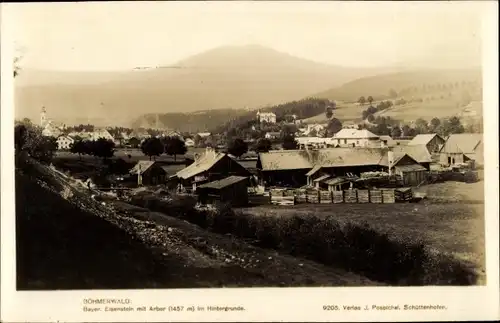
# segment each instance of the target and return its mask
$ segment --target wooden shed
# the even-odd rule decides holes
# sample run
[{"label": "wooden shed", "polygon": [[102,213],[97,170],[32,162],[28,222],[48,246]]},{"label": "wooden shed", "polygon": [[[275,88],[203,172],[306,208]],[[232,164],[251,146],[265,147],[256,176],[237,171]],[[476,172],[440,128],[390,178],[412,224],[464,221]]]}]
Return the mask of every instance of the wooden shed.
[{"label": "wooden shed", "polygon": [[203,184],[197,187],[196,192],[198,195],[199,202],[203,204],[210,204],[215,202],[228,203],[232,206],[244,206],[248,204],[248,190],[249,178],[242,176],[230,176],[223,179]]},{"label": "wooden shed", "polygon": [[138,185],[155,185],[164,184],[167,179],[167,173],[165,169],[161,167],[160,163],[153,161],[139,161],[129,172],[134,181],[138,183]]}]

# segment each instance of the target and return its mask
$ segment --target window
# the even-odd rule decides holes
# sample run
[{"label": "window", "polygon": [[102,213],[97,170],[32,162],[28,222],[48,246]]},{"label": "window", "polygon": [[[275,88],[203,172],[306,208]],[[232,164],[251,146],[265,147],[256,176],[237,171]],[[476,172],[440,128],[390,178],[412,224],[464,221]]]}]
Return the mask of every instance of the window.
[{"label": "window", "polygon": [[344,144],[347,144],[347,139],[344,139]]}]

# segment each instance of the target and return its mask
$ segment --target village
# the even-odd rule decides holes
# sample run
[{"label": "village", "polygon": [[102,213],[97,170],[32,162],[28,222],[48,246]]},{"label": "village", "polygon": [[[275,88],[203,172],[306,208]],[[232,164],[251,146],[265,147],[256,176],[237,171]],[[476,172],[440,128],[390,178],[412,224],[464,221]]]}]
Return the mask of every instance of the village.
[{"label": "village", "polygon": [[[72,172],[71,167],[67,168],[58,159],[74,159],[71,149],[75,142],[82,139],[92,141],[103,139],[113,142],[116,148],[112,154],[126,165],[116,174],[108,174],[105,184],[95,183],[92,176],[78,178],[97,196],[122,198],[146,191],[161,191],[173,195],[195,195],[200,205],[223,203],[236,207],[260,204],[293,205],[303,203],[381,203],[414,202],[427,197],[417,190],[431,183],[450,181],[474,182],[478,180],[478,172],[483,164],[483,143],[481,134],[469,133],[452,134],[445,138],[435,133],[419,134],[412,138],[392,138],[386,135],[379,136],[367,130],[347,125],[330,137],[311,136],[312,132],[317,133],[323,131],[326,125],[312,124],[302,125],[294,135],[295,147],[284,149],[278,145],[272,145],[263,151],[245,151],[238,156],[232,155],[224,145],[209,146],[204,148],[196,147],[194,137],[202,138],[209,137],[211,133],[192,134],[190,138],[184,138],[178,131],[158,132],[157,138],[178,138],[186,148],[184,155],[181,150],[178,159],[153,156],[154,160],[142,155],[140,150],[131,147],[130,138],[137,140],[136,147],[153,136],[146,131],[135,131],[129,134],[122,133],[116,138],[105,128],[89,132],[72,132],[65,134],[47,118],[44,107],[41,113],[42,134],[55,138],[58,150],[55,165],[62,165],[62,171]],[[258,111],[255,118],[259,123],[276,124],[275,113]],[[276,139],[281,134],[267,132],[264,139]],[[290,118],[294,124],[300,124],[295,115]]]}]

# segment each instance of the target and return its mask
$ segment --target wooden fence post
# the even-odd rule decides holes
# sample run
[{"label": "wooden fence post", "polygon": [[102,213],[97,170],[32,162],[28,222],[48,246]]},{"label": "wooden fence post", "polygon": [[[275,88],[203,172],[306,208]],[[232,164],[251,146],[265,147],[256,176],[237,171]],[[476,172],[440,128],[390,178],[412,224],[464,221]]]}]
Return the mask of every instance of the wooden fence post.
[{"label": "wooden fence post", "polygon": [[269,194],[269,203],[272,204],[272,193],[270,189]]},{"label": "wooden fence post", "polygon": [[345,203],[345,191],[343,190],[341,190],[342,194],[342,203]]},{"label": "wooden fence post", "polygon": [[321,193],[319,189],[317,193],[318,199],[318,203],[321,203]]},{"label": "wooden fence post", "polygon": [[355,191],[356,203],[359,203],[358,190],[356,189]]},{"label": "wooden fence post", "polygon": [[370,194],[371,190],[368,190],[368,203],[371,203],[371,192]]},{"label": "wooden fence post", "polygon": [[330,191],[330,196],[331,202],[333,205],[334,201],[333,191]]},{"label": "wooden fence post", "polygon": [[384,202],[383,190],[380,190],[381,194],[381,204],[385,203]]}]

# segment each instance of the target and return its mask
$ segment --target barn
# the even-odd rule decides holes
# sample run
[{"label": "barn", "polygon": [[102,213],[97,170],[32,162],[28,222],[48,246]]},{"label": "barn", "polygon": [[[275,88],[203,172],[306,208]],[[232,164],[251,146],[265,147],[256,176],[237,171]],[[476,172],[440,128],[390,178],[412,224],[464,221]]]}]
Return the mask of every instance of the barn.
[{"label": "barn", "polygon": [[248,177],[240,176],[229,176],[229,177],[203,184],[197,187],[196,192],[197,193],[199,202],[203,204],[212,204],[215,202],[228,203],[232,206],[244,206],[248,204]]},{"label": "barn", "polygon": [[166,182],[168,174],[161,164],[155,161],[150,161],[142,160],[137,163],[129,172],[132,178],[140,185],[154,185],[163,184]]},{"label": "barn", "polygon": [[444,165],[451,165],[464,163],[470,161],[474,161],[478,165],[484,165],[483,134],[471,134],[453,134],[448,137],[440,152],[440,163]]},{"label": "barn", "polygon": [[445,142],[445,140],[440,136],[437,134],[434,133],[430,134],[419,134],[412,139],[408,144],[410,146],[417,146],[422,145],[426,147],[429,153],[433,154],[434,153],[438,153],[439,151],[443,146]]},{"label": "barn", "polygon": [[400,176],[403,180],[403,185],[408,186],[417,186],[426,180],[428,172],[426,168],[421,165],[407,154],[403,154],[395,157],[393,164],[391,168],[391,172],[395,174]]},{"label": "barn", "polygon": [[251,176],[250,172],[244,167],[225,153],[217,152],[211,149],[207,149],[205,153],[195,159],[194,162],[185,168],[177,172],[172,179],[177,181],[179,190],[189,192],[196,191],[196,187],[202,184],[232,176],[240,176],[247,177]]}]

